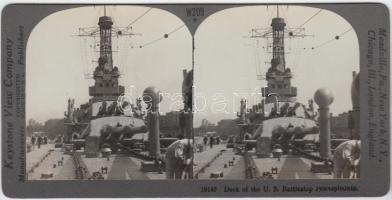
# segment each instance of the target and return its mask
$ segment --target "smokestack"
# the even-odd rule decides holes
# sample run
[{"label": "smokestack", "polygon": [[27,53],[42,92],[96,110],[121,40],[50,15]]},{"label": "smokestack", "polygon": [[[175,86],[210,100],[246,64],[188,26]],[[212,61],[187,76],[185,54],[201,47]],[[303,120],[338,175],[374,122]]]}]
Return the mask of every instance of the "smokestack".
[{"label": "smokestack", "polygon": [[246,107],[246,101],[245,99],[241,99],[240,112],[240,120],[241,122],[245,122],[246,121],[245,117]]}]

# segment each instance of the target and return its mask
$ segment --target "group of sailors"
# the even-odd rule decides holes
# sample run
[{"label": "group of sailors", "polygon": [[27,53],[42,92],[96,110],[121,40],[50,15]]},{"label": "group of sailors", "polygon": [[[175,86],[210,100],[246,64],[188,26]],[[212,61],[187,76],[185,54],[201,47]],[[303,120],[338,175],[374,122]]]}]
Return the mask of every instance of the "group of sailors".
[{"label": "group of sailors", "polygon": [[204,146],[207,146],[207,144],[211,147],[209,148],[213,148],[214,143],[215,144],[219,145],[221,141],[220,137],[219,136],[213,137],[215,136],[204,136],[203,139]]},{"label": "group of sailors", "polygon": [[38,148],[40,148],[42,144],[48,144],[48,138],[45,136],[32,136],[31,138],[31,142],[32,146],[37,145]]}]

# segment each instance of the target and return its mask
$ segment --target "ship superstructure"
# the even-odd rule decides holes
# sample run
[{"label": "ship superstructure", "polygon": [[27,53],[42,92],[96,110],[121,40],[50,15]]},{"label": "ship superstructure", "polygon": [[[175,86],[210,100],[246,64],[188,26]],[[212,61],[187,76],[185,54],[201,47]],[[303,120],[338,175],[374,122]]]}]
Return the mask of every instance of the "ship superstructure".
[{"label": "ship superstructure", "polygon": [[238,115],[238,124],[242,129],[241,136],[242,140],[248,140],[260,138],[268,138],[268,148],[272,148],[276,144],[283,147],[283,151],[287,151],[289,142],[296,139],[302,139],[307,134],[318,134],[318,126],[315,120],[316,114],[313,107],[313,101],[309,100],[308,106],[296,101],[297,93],[297,88],[291,85],[291,80],[293,76],[290,68],[286,66],[285,53],[285,37],[304,37],[304,29],[300,28],[294,29],[287,29],[285,20],[279,16],[278,6],[277,8],[277,16],[271,20],[271,28],[267,29],[253,29],[251,37],[256,38],[272,39],[272,56],[270,66],[265,74],[266,86],[261,88],[262,101],[248,109],[246,99],[241,99],[241,104],[240,111]]},{"label": "ship superstructure", "polygon": [[68,99],[68,109],[66,115],[66,124],[68,128],[67,142],[74,144],[77,149],[84,147],[86,152],[90,153],[91,156],[97,156],[101,149],[107,147],[111,148],[114,153],[119,148],[116,146],[118,141],[125,141],[136,133],[145,133],[147,130],[144,119],[144,114],[142,110],[140,98],[136,100],[136,106],[125,100],[121,97],[124,95],[125,89],[119,82],[120,73],[118,67],[113,65],[113,54],[112,41],[113,37],[134,35],[129,31],[129,27],[123,28],[114,27],[112,18],[106,15],[106,8],[105,6],[103,16],[99,17],[98,23],[98,27],[88,28],[80,28],[79,37],[98,37],[99,55],[97,65],[93,73],[94,85],[89,87],[89,96],[91,97],[88,103],[82,104],[79,109],[74,107],[75,99]]},{"label": "ship superstructure", "polygon": [[113,67],[112,48],[112,28],[113,22],[111,17],[107,16],[100,17],[98,22],[99,28],[100,41],[99,46],[100,50],[99,51],[100,55],[98,61],[98,65],[95,70],[93,76],[95,84],[89,88],[89,95],[93,97],[92,101],[94,102],[102,100],[117,100],[118,96],[124,93],[124,86],[119,85],[118,79],[120,75],[119,71],[117,67]]},{"label": "ship superstructure", "polygon": [[263,93],[263,97],[266,97],[266,103],[275,101],[272,95],[277,95],[278,101],[283,101],[294,102],[297,95],[297,88],[291,86],[291,80],[292,76],[290,68],[286,68],[285,53],[285,43],[284,45],[285,37],[285,28],[286,24],[283,18],[277,17],[272,19],[272,25],[271,23],[272,31],[272,39],[273,41],[271,65],[266,74],[267,87],[264,88]]}]

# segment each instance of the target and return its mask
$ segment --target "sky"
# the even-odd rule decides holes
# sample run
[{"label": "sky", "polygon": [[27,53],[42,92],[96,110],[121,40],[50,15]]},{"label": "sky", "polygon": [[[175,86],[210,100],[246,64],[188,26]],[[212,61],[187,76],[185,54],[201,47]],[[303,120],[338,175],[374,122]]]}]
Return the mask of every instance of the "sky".
[{"label": "sky", "polygon": [[[221,119],[234,118],[239,109],[239,101],[242,96],[247,96],[251,105],[261,99],[257,94],[252,96],[251,92],[258,92],[260,87],[266,85],[265,80],[257,80],[258,75],[264,75],[269,66],[270,55],[265,49],[266,39],[249,39],[249,31],[253,28],[270,28],[271,19],[276,15],[276,8],[272,6],[252,6],[228,9],[214,14],[206,19],[197,30],[195,37],[195,90],[197,111],[194,117],[194,125],[198,126],[203,118],[215,123]],[[93,85],[93,79],[85,79],[85,74],[91,74],[95,68],[97,56],[94,52],[94,40],[76,37],[79,28],[96,26],[98,18],[103,14],[103,8],[100,6],[69,9],[52,14],[41,21],[34,29],[28,41],[27,48],[26,120],[32,118],[42,122],[52,118],[61,118],[67,106],[67,98],[75,98],[77,106],[88,101],[88,87]],[[164,96],[161,106],[162,113],[179,109],[182,105],[178,104],[182,80],[182,69],[191,69],[191,36],[186,28],[182,28],[168,37],[143,48],[138,47],[154,40],[182,25],[182,21],[170,13],[157,9],[153,9],[131,26],[133,32],[141,34],[131,37],[121,37],[113,43],[114,50],[119,50],[114,55],[114,65],[118,66],[122,76],[119,83],[126,87],[126,95],[139,96],[145,88],[151,85],[158,87],[161,91],[170,95]],[[337,114],[351,109],[350,87],[352,79],[352,71],[359,71],[359,54],[357,38],[353,29],[337,40],[313,50],[310,48],[325,42],[351,28],[350,24],[338,15],[323,9],[319,14],[303,26],[308,37],[297,39],[286,39],[286,67],[289,67],[294,75],[292,85],[298,88],[298,101],[306,104],[318,88],[325,87],[331,90],[336,98],[330,107],[332,113]],[[135,6],[109,6],[108,15],[113,17],[115,26],[125,27],[150,8]],[[298,27],[320,9],[297,6],[280,6],[280,16],[286,19],[287,27]]]}]

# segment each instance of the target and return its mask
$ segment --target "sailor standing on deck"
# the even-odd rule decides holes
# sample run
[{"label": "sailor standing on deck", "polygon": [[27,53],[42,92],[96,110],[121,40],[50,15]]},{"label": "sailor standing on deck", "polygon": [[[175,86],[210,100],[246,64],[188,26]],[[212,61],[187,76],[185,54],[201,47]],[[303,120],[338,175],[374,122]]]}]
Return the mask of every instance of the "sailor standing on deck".
[{"label": "sailor standing on deck", "polygon": [[38,136],[37,142],[38,148],[40,148],[42,141],[42,137],[40,136]]},{"label": "sailor standing on deck", "polygon": [[203,139],[204,147],[202,147],[206,150],[207,149],[208,137],[206,136],[205,135]]},{"label": "sailor standing on deck", "polygon": [[178,140],[174,142],[168,147],[165,155],[166,163],[166,175],[167,179],[182,179],[183,172],[187,169],[193,166],[190,166],[192,158],[191,154],[193,141],[190,139],[181,139],[183,140]]},{"label": "sailor standing on deck", "polygon": [[355,174],[353,175],[357,177],[355,178],[359,178],[359,168],[361,144],[361,140],[350,140],[345,142],[344,142],[338,146],[335,150],[333,159],[334,177],[335,178],[350,178],[350,175]]},{"label": "sailor standing on deck", "polygon": [[250,140],[251,138],[251,137],[250,133],[246,132],[244,135],[244,140]]},{"label": "sailor standing on deck", "polygon": [[220,143],[220,137],[218,135],[216,138],[216,144],[219,145]]},{"label": "sailor standing on deck", "polygon": [[210,136],[209,141],[210,147],[212,150],[214,142],[214,137],[212,136]]},{"label": "sailor standing on deck", "polygon": [[34,136],[31,137],[31,142],[33,146],[35,145],[36,137]]}]

